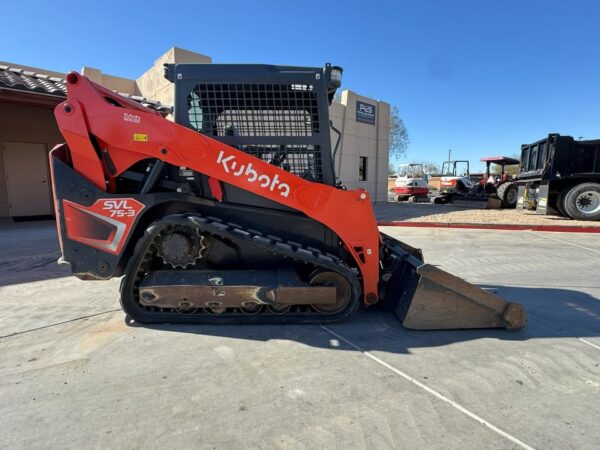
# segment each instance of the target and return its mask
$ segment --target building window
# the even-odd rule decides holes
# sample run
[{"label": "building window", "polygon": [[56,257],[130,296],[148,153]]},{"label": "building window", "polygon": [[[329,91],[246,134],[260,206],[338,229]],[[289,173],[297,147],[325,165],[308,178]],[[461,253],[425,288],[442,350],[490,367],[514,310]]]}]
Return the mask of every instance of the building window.
[{"label": "building window", "polygon": [[367,157],[361,156],[359,158],[359,181],[367,181]]}]

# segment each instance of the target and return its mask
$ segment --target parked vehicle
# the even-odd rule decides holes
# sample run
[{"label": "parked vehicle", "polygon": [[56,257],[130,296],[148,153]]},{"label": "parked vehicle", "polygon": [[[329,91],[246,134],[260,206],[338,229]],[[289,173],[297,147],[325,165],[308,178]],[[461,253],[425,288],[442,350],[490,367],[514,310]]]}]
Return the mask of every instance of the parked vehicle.
[{"label": "parked vehicle", "polygon": [[49,156],[63,262],[69,263],[73,273],[84,280],[120,277],[121,305],[131,323],[255,324],[328,323],[350,318],[362,304],[371,308],[378,302],[386,310],[395,312],[408,329],[484,328],[489,327],[522,328],[527,323],[524,307],[507,301],[424,262],[421,251],[380,232],[366,189],[346,190],[337,184],[332,160],[329,106],[341,81],[342,69],[328,64],[323,68],[226,64],[166,64],[165,77],[175,85],[175,123],[73,71],[66,76],[67,100],[55,108],[55,116],[66,143],[56,146]]},{"label": "parked vehicle", "polygon": [[429,187],[423,171],[423,168],[422,164],[401,164],[398,168],[397,177],[395,181],[395,185],[394,192],[397,196],[398,201],[408,200],[409,198],[426,197],[429,193]]},{"label": "parked vehicle", "polygon": [[474,184],[470,178],[469,167],[469,161],[463,160],[455,160],[453,161],[444,161],[442,167],[442,176],[440,186],[440,193],[444,195],[465,194],[473,190]]},{"label": "parked vehicle", "polygon": [[[487,197],[498,198],[501,202],[502,208],[513,208],[517,206],[518,192],[518,186],[515,182],[505,171],[506,166],[519,165],[520,161],[514,158],[502,156],[493,156],[489,157],[484,157],[479,160],[486,163],[486,169],[485,176],[479,184],[478,191]],[[500,174],[496,176],[492,174],[490,169],[492,164],[500,165],[501,169]]]},{"label": "parked vehicle", "polygon": [[518,209],[532,208],[539,214],[547,214],[555,211],[564,216],[579,220],[600,220],[600,140],[576,140],[569,136],[562,136],[558,134],[549,134],[547,138],[521,147],[521,168],[517,178],[519,186],[518,195]]}]

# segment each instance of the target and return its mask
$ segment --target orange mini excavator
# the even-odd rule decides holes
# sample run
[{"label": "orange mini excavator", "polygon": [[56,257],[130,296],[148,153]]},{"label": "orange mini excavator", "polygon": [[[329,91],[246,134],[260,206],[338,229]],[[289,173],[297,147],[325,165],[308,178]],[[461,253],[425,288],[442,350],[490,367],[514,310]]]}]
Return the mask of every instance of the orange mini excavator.
[{"label": "orange mini excavator", "polygon": [[70,263],[72,272],[81,279],[106,279],[122,276],[120,304],[132,320],[145,323],[324,323],[352,317],[361,303],[371,308],[377,304],[396,313],[408,329],[432,329],[502,327],[515,330],[527,324],[523,307],[495,296],[423,262],[422,252],[379,232],[367,190],[346,190],[335,177],[333,163],[340,136],[332,152],[329,106],[341,81],[342,69],[327,64],[323,69],[261,65],[166,64],[165,77],[175,85],[174,123],[156,112],[94,83],[76,72],[67,75],[68,99],[56,107],[55,116],[66,143],[53,148],[50,156],[53,188],[63,261]]}]

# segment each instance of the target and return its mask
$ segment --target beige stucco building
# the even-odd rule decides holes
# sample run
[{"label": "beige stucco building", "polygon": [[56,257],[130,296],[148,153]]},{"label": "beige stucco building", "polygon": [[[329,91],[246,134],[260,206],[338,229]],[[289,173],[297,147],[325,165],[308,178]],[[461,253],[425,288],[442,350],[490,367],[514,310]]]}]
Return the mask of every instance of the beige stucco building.
[{"label": "beige stucco building", "polygon": [[[11,217],[22,218],[52,215],[52,209],[47,155],[51,147],[63,141],[53,117],[53,108],[65,98],[66,90],[64,79],[67,74],[0,61],[0,217]],[[388,160],[390,112],[389,104],[364,97],[348,90],[343,90],[340,102],[333,103],[330,109],[331,119],[342,135],[335,161],[335,166],[338,177],[348,188],[364,187],[370,191],[373,201],[385,201],[387,197],[386,188]],[[82,67],[81,72],[93,81],[134,99],[146,105],[165,112],[174,101],[174,85],[163,77],[163,63],[212,63],[211,57],[175,47],[159,57],[149,69],[135,80],[107,74],[94,67]],[[332,132],[332,148],[338,137]]]},{"label": "beige stucco building", "polygon": [[[335,170],[338,177],[349,189],[362,187],[368,190],[374,202],[387,202],[387,185],[389,154],[390,105],[384,102],[371,99],[357,94],[349,90],[343,90],[340,103],[334,102],[330,108],[330,118],[335,126],[342,134],[340,145],[335,158]],[[360,105],[374,106],[374,124],[357,121],[357,109]],[[332,148],[334,148],[337,136],[332,132]]]}]

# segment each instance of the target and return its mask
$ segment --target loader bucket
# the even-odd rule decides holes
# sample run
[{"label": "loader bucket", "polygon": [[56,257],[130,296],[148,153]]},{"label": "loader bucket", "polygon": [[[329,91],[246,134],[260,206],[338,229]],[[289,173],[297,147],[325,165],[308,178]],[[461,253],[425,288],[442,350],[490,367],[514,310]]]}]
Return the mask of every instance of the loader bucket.
[{"label": "loader bucket", "polygon": [[515,330],[525,327],[528,321],[522,304],[511,303],[500,297],[475,286],[457,277],[424,262],[419,250],[410,247],[386,235],[381,234],[384,245],[385,261],[382,282],[384,286],[383,298],[386,309],[394,311],[407,328],[417,330],[492,328],[504,328],[508,330]]}]

